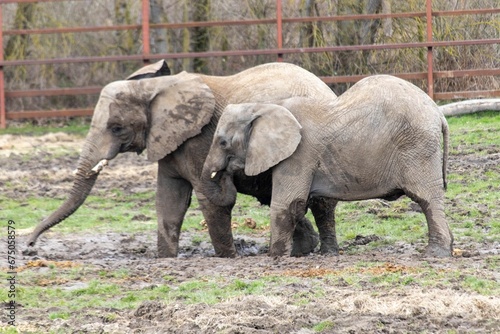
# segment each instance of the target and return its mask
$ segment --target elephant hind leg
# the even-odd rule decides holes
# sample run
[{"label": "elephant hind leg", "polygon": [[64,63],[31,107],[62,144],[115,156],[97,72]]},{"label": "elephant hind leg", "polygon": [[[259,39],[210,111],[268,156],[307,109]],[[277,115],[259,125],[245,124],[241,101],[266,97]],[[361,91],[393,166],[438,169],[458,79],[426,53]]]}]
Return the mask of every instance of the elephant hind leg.
[{"label": "elephant hind leg", "polygon": [[433,182],[419,185],[413,189],[406,189],[405,191],[408,197],[419,204],[426,218],[428,227],[428,236],[429,240],[425,255],[433,257],[449,257],[452,255],[453,237],[450,229],[445,217],[444,206],[444,191],[442,178],[438,178]]},{"label": "elephant hind leg", "polygon": [[313,214],[319,232],[321,245],[320,246],[320,250],[321,254],[332,255],[339,255],[339,248],[336,236],[335,223],[335,209],[338,201],[328,198],[319,198],[312,198],[310,202],[310,208]]},{"label": "elephant hind leg", "polygon": [[291,256],[295,257],[299,257],[307,255],[314,251],[319,242],[319,238],[318,234],[314,229],[311,222],[306,217],[302,217],[296,224],[293,236],[293,242]]}]

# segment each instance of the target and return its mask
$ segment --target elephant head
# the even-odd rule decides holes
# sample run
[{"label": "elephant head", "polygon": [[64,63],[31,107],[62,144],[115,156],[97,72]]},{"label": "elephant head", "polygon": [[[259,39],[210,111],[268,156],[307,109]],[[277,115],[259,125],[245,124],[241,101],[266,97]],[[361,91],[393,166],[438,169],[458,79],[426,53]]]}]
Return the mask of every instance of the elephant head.
[{"label": "elephant head", "polygon": [[43,232],[65,219],[79,208],[90,192],[100,172],[107,162],[123,152],[135,152],[140,153],[147,148],[147,156],[149,161],[158,161],[175,150],[187,139],[200,133],[203,126],[210,122],[215,104],[215,99],[210,89],[198,76],[184,72],[171,76],[164,76],[170,73],[165,63],[162,61],[139,70],[131,75],[128,80],[112,82],[103,88],[93,114],[91,125],[76,168],[74,183],[65,202],[54,212],[37,226],[27,242],[31,247]]},{"label": "elephant head", "polygon": [[236,193],[230,177],[235,173],[243,170],[246,175],[255,176],[267,170],[288,157],[296,150],[301,140],[301,126],[293,115],[284,107],[273,104],[244,103],[228,105],[221,116],[207,157],[203,168],[202,177],[203,193],[209,200],[218,205],[226,205],[235,201]]}]

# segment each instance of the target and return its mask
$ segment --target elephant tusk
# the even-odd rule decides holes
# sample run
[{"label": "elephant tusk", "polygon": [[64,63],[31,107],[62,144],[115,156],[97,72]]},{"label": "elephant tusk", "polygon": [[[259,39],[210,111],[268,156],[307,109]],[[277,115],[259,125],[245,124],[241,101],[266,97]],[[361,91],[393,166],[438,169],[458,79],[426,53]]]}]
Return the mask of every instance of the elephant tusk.
[{"label": "elephant tusk", "polygon": [[78,172],[78,169],[74,169],[72,172],[73,175],[76,176]]},{"label": "elephant tusk", "polygon": [[212,179],[216,176],[217,172],[215,171],[211,173],[211,177]]},{"label": "elephant tusk", "polygon": [[102,160],[94,166],[91,170],[87,175],[90,176],[96,174],[98,174],[104,167],[108,165],[108,160],[106,159],[104,159]]}]

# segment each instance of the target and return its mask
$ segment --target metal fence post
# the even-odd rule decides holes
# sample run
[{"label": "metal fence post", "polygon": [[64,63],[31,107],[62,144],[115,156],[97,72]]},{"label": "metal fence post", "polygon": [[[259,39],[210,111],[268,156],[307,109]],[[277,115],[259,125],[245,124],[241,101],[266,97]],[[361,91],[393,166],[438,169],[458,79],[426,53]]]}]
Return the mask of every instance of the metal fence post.
[{"label": "metal fence post", "polygon": [[[428,95],[433,99],[434,99],[433,64],[433,47],[428,45],[427,50],[427,71],[428,91]],[[426,0],[426,15],[427,37],[427,42],[432,42],[433,38],[432,15],[432,0]]]},{"label": "metal fence post", "polygon": [[[276,10],[277,30],[277,46],[278,50],[282,50],[282,0],[276,0]],[[283,59],[283,55],[282,53],[278,53],[278,62],[281,62]]]},{"label": "metal fence post", "polygon": [[150,51],[150,35],[149,14],[150,7],[149,0],[142,0],[142,19],[141,17],[142,23],[142,27],[143,49],[143,60],[144,64],[145,64],[149,63]]},{"label": "metal fence post", "polygon": [[[5,96],[4,73],[3,69],[3,65],[0,65],[0,128],[2,129],[6,128],[6,115]],[[3,16],[2,10],[2,6],[0,3],[0,46],[3,46]],[[0,61],[1,63],[4,59],[3,51],[4,53],[3,47],[0,53]]]}]

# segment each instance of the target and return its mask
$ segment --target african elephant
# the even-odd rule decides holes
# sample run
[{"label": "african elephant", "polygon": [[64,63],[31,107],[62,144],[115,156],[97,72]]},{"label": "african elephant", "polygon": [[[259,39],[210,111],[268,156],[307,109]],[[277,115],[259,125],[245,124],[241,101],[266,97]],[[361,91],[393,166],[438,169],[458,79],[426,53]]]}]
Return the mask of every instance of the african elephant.
[{"label": "african elephant", "polygon": [[[202,173],[202,182],[209,184],[203,188],[208,199],[217,201],[221,194],[210,194],[211,183],[221,183],[222,176],[241,170],[247,175],[252,176],[271,169],[273,181],[271,208],[271,230],[270,255],[275,256],[290,254],[291,234],[298,218],[302,216],[309,202],[318,196],[344,201],[351,201],[378,198],[394,200],[405,194],[419,204],[427,219],[429,241],[425,253],[430,256],[451,256],[453,238],[445,218],[444,207],[444,193],[446,186],[446,171],[449,135],[447,122],[435,103],[421,90],[409,82],[387,75],[377,75],[361,80],[336,99],[323,100],[299,97],[293,97],[276,104],[249,103],[228,105],[219,121]],[[444,149],[441,151],[441,135],[443,135]],[[236,196],[233,189],[226,196]],[[322,229],[318,227],[321,239]]]},{"label": "african elephant", "polygon": [[[184,216],[189,206],[193,189],[197,194],[201,209],[207,223],[211,239],[217,256],[234,257],[236,252],[231,231],[231,212],[234,202],[221,206],[215,205],[207,200],[199,190],[201,170],[221,112],[228,103],[259,102],[268,102],[293,96],[336,97],[329,87],[311,73],[295,65],[283,63],[273,63],[261,65],[230,76],[209,76],[184,72],[171,76],[164,60],[133,73],[127,80],[112,82],[103,88],[95,108],[90,128],[78,162],[73,186],[66,201],[54,212],[38,225],[30,237],[27,245],[33,246],[39,235],[69,216],[81,206],[90,192],[100,172],[107,162],[123,152],[141,152],[147,148],[147,158],[153,162],[158,162],[156,205],[158,224],[158,239],[157,244],[159,257],[172,257],[177,255],[180,230]],[[252,195],[265,204],[270,204],[271,182],[270,172],[257,177],[236,176],[234,182],[239,192]],[[294,252],[298,255],[311,251],[318,242],[316,233],[308,220],[303,218],[295,239]],[[323,202],[314,214],[321,219],[333,219]],[[332,241],[331,246],[334,252],[337,246]]]}]

